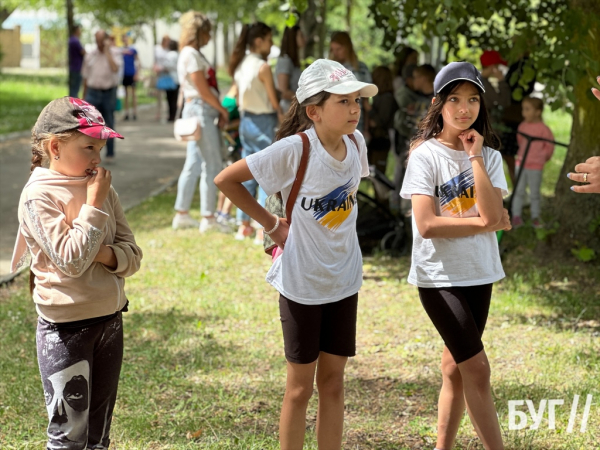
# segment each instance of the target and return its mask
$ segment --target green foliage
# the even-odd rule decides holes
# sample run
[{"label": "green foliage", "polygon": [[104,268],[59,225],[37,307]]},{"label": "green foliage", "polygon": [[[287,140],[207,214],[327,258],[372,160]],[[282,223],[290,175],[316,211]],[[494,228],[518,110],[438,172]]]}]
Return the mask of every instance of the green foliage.
[{"label": "green foliage", "polygon": [[553,222],[553,223],[540,228],[536,228],[535,231],[536,238],[541,241],[545,241],[551,236],[557,233],[560,227],[558,220]]},{"label": "green foliage", "polygon": [[583,245],[577,248],[571,249],[571,253],[581,262],[589,262],[595,259],[596,255],[594,250],[590,248],[585,245]]},{"label": "green foliage", "polygon": [[590,222],[589,227],[589,229],[590,233],[599,232],[600,232],[600,215],[598,215]]},{"label": "green foliage", "polygon": [[[484,2],[477,0],[454,1],[450,0],[372,0],[371,11],[377,24],[385,33],[383,42],[385,47],[393,49],[399,38],[421,33],[425,38],[439,37],[445,42],[446,58],[448,62],[465,56],[458,53],[463,45],[474,50],[497,49],[511,62],[519,60],[525,53],[530,55],[518,83],[524,87],[535,76],[537,80],[545,85],[544,93],[550,105],[556,108],[575,101],[573,86],[584,77],[588,77],[592,83],[595,75],[600,73],[600,62],[592,57],[591,47],[600,45],[599,38],[590,31],[600,19],[600,2],[577,2],[569,0],[491,0]],[[421,50],[427,51],[427,44],[422,44]],[[475,54],[471,54],[469,58],[473,63]],[[523,95],[517,92],[515,98]]]},{"label": "green foliage", "polygon": [[[389,64],[393,62],[393,54],[388,49],[381,46],[384,36],[384,31],[377,27],[374,19],[368,11],[372,0],[353,0],[352,5],[350,23],[350,29],[347,29],[346,16],[346,2],[334,2],[327,15],[327,29],[331,32],[339,30],[347,30],[350,34],[352,38],[354,48],[360,60],[364,62],[372,71],[375,66]],[[328,40],[326,50],[328,51]]]}]

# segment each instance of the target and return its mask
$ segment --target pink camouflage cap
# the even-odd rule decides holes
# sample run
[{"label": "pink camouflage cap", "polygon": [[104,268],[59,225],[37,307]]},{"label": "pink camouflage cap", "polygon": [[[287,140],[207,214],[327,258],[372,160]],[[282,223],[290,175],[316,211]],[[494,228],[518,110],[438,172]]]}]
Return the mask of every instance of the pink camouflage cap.
[{"label": "pink camouflage cap", "polygon": [[117,138],[124,139],[124,137],[112,129],[106,126],[105,121],[103,117],[96,107],[81,99],[70,97],[62,97],[51,102],[42,110],[33,128],[33,134],[38,135],[46,133],[59,133],[73,130],[77,130],[86,135],[94,138],[101,139]]}]

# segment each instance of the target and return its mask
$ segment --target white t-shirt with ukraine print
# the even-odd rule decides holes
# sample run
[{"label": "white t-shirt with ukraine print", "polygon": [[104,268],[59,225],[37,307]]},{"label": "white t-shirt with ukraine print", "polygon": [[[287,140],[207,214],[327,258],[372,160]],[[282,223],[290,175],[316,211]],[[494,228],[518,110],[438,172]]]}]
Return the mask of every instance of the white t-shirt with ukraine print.
[{"label": "white t-shirt with ukraine print", "polygon": [[[473,286],[496,282],[505,276],[500,259],[496,235],[493,231],[465,237],[424,239],[419,232],[413,215],[412,222],[413,238],[412,262],[408,282],[419,287],[427,288],[457,286]],[[435,139],[430,139],[414,149],[410,156],[400,196],[409,200],[413,194],[421,194],[435,197],[436,215],[448,217],[479,217],[472,165],[466,152],[453,150],[445,146]],[[500,188],[503,196],[507,195],[507,185],[500,152],[485,146],[482,151],[485,166],[492,184],[496,188]]]},{"label": "white t-shirt with ukraine print", "polygon": [[[292,215],[292,222],[283,255],[276,259],[269,271],[266,278],[283,296],[298,303],[310,305],[330,303],[341,300],[358,292],[362,284],[362,258],[356,231],[357,206],[356,196],[361,178],[369,174],[365,139],[359,131],[355,132],[360,151],[347,136],[343,137],[347,150],[345,159],[341,161],[334,159],[324,148],[318,138],[315,128],[305,131],[309,139],[310,149],[306,173],[298,194]],[[251,173],[268,195],[281,191],[284,200],[288,198],[302,156],[302,141],[300,136],[292,136],[276,142],[265,149],[245,158]]]}]

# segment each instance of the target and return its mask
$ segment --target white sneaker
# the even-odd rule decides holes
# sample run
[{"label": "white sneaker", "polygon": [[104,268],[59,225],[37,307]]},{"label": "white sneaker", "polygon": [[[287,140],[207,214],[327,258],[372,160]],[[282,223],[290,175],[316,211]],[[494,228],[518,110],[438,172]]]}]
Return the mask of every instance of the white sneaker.
[{"label": "white sneaker", "polygon": [[216,218],[214,217],[203,217],[200,222],[199,227],[199,232],[204,233],[208,231],[217,231],[225,233],[230,233],[231,229],[228,225],[217,222]]},{"label": "white sneaker", "polygon": [[176,229],[189,228],[194,228],[199,226],[199,222],[194,219],[188,214],[176,214],[172,222],[172,228],[176,230]]},{"label": "white sneaker", "polygon": [[229,214],[219,213],[217,214],[216,221],[220,224],[227,225],[230,229],[232,232],[235,226],[235,218],[232,218]]}]

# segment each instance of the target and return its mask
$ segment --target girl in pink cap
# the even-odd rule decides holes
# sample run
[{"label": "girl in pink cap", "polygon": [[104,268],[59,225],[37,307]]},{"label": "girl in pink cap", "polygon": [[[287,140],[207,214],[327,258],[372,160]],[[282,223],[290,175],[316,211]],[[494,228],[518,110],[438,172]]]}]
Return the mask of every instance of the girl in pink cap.
[{"label": "girl in pink cap", "polygon": [[122,312],[127,310],[128,301],[124,291],[124,278],[132,275],[139,270],[142,252],[136,243],[116,193],[111,185],[111,173],[100,166],[100,153],[109,138],[123,138],[105,125],[103,117],[95,107],[79,99],[64,97],[49,103],[41,113],[32,131],[32,173],[21,195],[18,208],[19,228],[11,269],[16,272],[30,256],[30,288],[39,315],[36,334],[38,363],[42,380],[49,422],[47,428],[48,448],[84,449],[89,448],[108,448],[112,415],[115,403],[123,353]]}]

